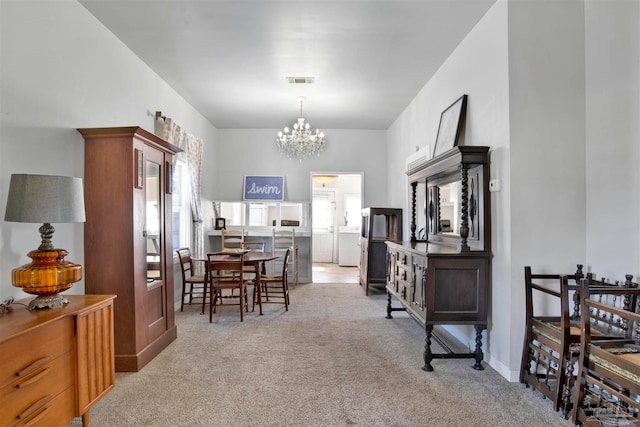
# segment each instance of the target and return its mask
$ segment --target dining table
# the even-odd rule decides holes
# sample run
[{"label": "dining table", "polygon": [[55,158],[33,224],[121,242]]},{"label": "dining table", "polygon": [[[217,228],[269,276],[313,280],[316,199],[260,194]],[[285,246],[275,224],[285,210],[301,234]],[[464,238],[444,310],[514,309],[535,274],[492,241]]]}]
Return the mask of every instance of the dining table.
[{"label": "dining table", "polygon": [[[206,286],[209,286],[209,261],[213,262],[220,261],[228,261],[238,257],[243,253],[243,266],[253,266],[255,272],[254,285],[257,291],[260,289],[260,279],[263,266],[265,262],[271,261],[280,258],[282,255],[278,253],[247,250],[249,251],[224,251],[214,252],[207,254],[203,257],[191,257],[195,261],[200,261],[204,262],[205,268],[205,278]],[[259,308],[259,314],[263,315],[262,307],[261,292],[257,292],[257,300]],[[203,314],[205,309],[205,297],[203,301],[201,314]]]}]

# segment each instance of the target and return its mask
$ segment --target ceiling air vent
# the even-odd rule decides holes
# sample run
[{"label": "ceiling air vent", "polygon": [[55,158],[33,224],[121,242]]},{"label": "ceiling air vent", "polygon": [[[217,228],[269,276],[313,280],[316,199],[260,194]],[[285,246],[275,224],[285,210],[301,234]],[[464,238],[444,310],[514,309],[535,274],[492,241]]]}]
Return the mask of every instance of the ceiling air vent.
[{"label": "ceiling air vent", "polygon": [[291,84],[313,84],[315,80],[315,77],[286,77],[287,81]]}]

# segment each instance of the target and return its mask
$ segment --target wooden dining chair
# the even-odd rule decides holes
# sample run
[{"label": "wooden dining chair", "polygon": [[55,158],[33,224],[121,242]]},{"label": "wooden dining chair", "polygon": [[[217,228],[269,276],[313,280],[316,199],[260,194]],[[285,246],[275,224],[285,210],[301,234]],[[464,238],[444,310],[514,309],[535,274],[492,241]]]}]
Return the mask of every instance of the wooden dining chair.
[{"label": "wooden dining chair", "polygon": [[245,238],[245,229],[238,229],[221,229],[221,251],[236,250],[243,249]]},{"label": "wooden dining chair", "polygon": [[[564,395],[567,381],[567,367],[576,362],[578,353],[577,346],[580,334],[578,318],[572,317],[573,307],[573,293],[579,289],[579,280],[583,278],[582,265],[577,265],[577,271],[573,275],[541,274],[532,273],[530,265],[525,267],[525,316],[526,322],[520,374],[520,382],[537,390],[550,400],[555,411],[562,409],[564,417],[568,416],[570,409],[565,407]],[[568,368],[570,376],[572,368]]]},{"label": "wooden dining chair", "polygon": [[188,296],[188,304],[191,305],[194,297],[203,299],[203,307],[207,296],[206,274],[200,275],[195,274],[194,263],[189,248],[181,248],[176,251],[181,265],[182,285],[182,290],[180,311],[183,312],[185,297]]},{"label": "wooden dining chair", "polygon": [[[275,227],[272,231],[272,244],[273,252],[282,255],[289,249],[291,253],[289,260],[291,277],[294,289],[297,285],[298,281],[298,247],[295,240],[295,229],[286,229],[276,230]],[[282,266],[282,258],[279,258],[273,262],[271,272],[273,274],[279,274]]]},{"label": "wooden dining chair", "polygon": [[[243,244],[243,248],[250,251],[257,252],[265,252],[265,242],[261,241],[247,241],[245,240]],[[243,267],[246,274],[251,274],[255,275],[255,267],[251,265]],[[265,267],[263,262],[260,268],[263,275],[265,272]]]},{"label": "wooden dining chair", "polygon": [[[640,291],[637,284],[633,286],[618,285],[599,290],[597,294],[593,294],[593,283],[588,278],[582,281],[581,298],[581,348],[575,404],[572,414],[573,423],[589,426],[640,426],[640,316],[637,312],[640,308],[636,306]],[[618,335],[617,339],[602,340],[599,335],[593,332],[605,330],[611,335]]]},{"label": "wooden dining chair", "polygon": [[283,304],[287,312],[290,302],[289,296],[288,277],[289,259],[291,254],[291,250],[287,248],[282,264],[282,271],[278,274],[266,274],[260,276],[260,287],[254,287],[253,298],[253,304],[252,311],[255,310],[255,305],[258,298],[257,292],[261,293],[260,297],[262,304],[274,303]]},{"label": "wooden dining chair", "polygon": [[[248,300],[246,290],[246,281],[244,275],[243,267],[244,255],[234,256],[227,260],[220,261],[215,253],[207,254],[209,270],[209,289],[210,297],[209,312],[210,324],[212,321],[212,316],[216,311],[217,305],[238,305],[240,308],[240,320],[243,321],[244,316],[244,312],[248,311]],[[224,304],[218,304],[218,300],[225,300]],[[227,302],[227,300],[234,300],[237,299],[238,303],[232,302]],[[231,292],[227,296],[223,293],[227,290]],[[233,294],[235,290],[238,290],[238,295]]]}]

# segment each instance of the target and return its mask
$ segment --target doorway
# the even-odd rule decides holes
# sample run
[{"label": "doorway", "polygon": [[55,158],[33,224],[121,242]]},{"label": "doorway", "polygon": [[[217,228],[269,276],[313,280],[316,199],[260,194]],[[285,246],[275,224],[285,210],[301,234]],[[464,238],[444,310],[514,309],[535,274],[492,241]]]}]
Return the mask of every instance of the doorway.
[{"label": "doorway", "polygon": [[[364,184],[363,173],[349,173],[313,172],[311,176],[312,198],[312,266],[312,281],[314,281],[314,272],[320,272],[328,268],[349,267],[357,269],[359,263],[360,245],[359,247],[361,219],[361,211],[363,204]],[[323,275],[318,273],[319,278]]]}]

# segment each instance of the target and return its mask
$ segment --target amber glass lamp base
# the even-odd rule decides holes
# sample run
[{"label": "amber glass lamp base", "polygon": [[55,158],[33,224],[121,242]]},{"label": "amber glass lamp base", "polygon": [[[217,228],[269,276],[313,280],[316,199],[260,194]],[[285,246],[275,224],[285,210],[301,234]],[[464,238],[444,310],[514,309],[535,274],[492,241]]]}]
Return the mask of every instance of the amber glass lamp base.
[{"label": "amber glass lamp base", "polygon": [[34,250],[28,253],[33,262],[12,270],[12,286],[20,287],[24,292],[39,296],[30,302],[28,309],[43,308],[56,308],[61,307],[69,301],[59,293],[69,289],[73,283],[79,281],[82,277],[82,269],[81,265],[63,260],[68,253],[65,249],[53,249],[49,250]]}]

